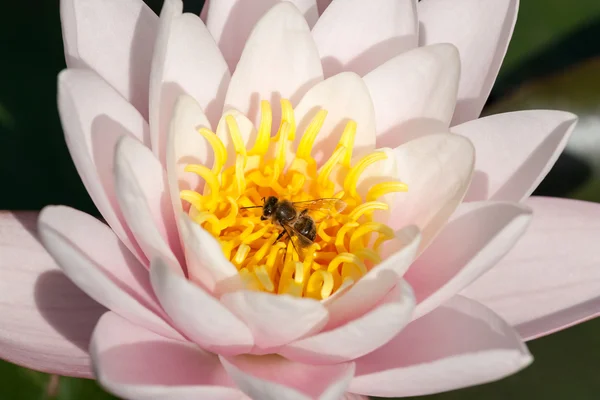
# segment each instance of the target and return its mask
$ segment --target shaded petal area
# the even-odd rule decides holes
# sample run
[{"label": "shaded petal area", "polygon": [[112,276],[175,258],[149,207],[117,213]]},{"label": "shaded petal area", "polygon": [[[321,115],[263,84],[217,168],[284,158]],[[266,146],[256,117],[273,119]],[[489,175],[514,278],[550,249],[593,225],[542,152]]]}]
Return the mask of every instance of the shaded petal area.
[{"label": "shaded petal area", "polygon": [[470,184],[475,158],[475,153],[472,145],[468,139],[453,134],[432,134],[408,142],[395,149],[398,171],[398,179],[408,185],[408,192],[399,194],[392,210],[392,214],[389,224],[392,228],[396,229],[409,225],[415,225],[420,228],[422,237],[421,244],[421,250],[427,247],[431,241],[443,226],[462,200]]},{"label": "shaded petal area", "polygon": [[331,329],[361,316],[370,310],[391,290],[397,285],[414,260],[420,244],[420,232],[416,227],[410,226],[396,232],[396,237],[392,244],[384,247],[383,261],[368,271],[368,273],[346,290],[340,290],[324,301],[330,315],[326,329]]},{"label": "shaded petal area", "polygon": [[416,47],[418,43],[418,22],[416,12],[416,2],[412,0],[379,0],[366,7],[363,0],[334,0],[319,18],[312,31],[323,65],[325,78],[344,71],[352,71],[362,76],[388,60],[401,53]]},{"label": "shaded petal area", "polygon": [[[206,23],[209,30],[227,62],[231,71],[235,70],[245,44],[254,26],[272,7],[281,2],[281,0],[254,0],[250,3],[246,0],[214,0],[207,9],[206,4],[203,10],[206,14]],[[287,0],[295,5],[311,27],[315,24],[318,17],[316,0]]]},{"label": "shaded petal area", "polygon": [[354,373],[354,364],[342,364],[323,366],[317,366],[297,363],[275,355],[265,356],[240,356],[229,358],[220,357],[225,368],[241,390],[253,399],[270,400],[308,400],[312,399],[325,400],[338,400],[343,394]]},{"label": "shaded petal area", "polygon": [[477,155],[473,180],[464,201],[487,200],[521,201],[529,197],[550,170],[563,150],[577,122],[577,117],[569,112],[542,110],[514,112],[494,115],[472,121],[453,127],[451,131],[466,137],[473,143]]},{"label": "shaded petal area", "polygon": [[171,340],[146,330],[111,312],[107,312],[100,320],[94,332],[90,351],[92,356],[97,378],[102,385],[113,393],[128,399],[137,400],[163,399],[168,400],[191,400],[208,398],[218,400],[240,400],[244,398],[243,394],[234,387],[233,383],[221,365],[217,356],[202,350],[193,344]]},{"label": "shaded petal area", "polygon": [[151,150],[137,141],[124,137],[117,144],[114,169],[116,191],[120,206],[127,222],[147,258],[151,260],[155,257],[162,257],[169,261],[170,265],[181,272],[181,267],[178,261],[182,259],[181,248],[168,187],[166,174],[160,163]]},{"label": "shaded petal area", "polygon": [[349,361],[369,353],[383,345],[394,337],[410,322],[415,303],[415,299],[412,289],[404,280],[400,280],[382,299],[379,304],[362,316],[330,330],[326,330],[315,335],[293,342],[277,352],[289,359],[310,364],[331,364]]},{"label": "shaded petal area", "polygon": [[190,13],[182,14],[182,3],[178,0],[168,0],[164,4],[161,14],[161,24],[152,63],[150,102],[150,120],[152,132],[152,148],[164,165],[170,123],[172,119],[175,103],[181,94],[187,94],[196,100],[212,125],[215,126],[220,116],[226,91],[230,80],[230,72],[213,38],[199,17]]},{"label": "shaded petal area", "polygon": [[364,77],[375,108],[377,133],[377,147],[394,147],[427,134],[447,131],[456,105],[456,97],[460,76],[460,63],[458,51],[454,46],[447,44],[438,44],[418,48],[402,54],[379,66]]},{"label": "shaded petal area", "polygon": [[532,197],[524,203],[533,209],[532,225],[515,247],[498,265],[467,288],[463,293],[485,304],[507,320],[527,340],[545,335],[600,315],[600,252],[597,247],[600,242],[600,204],[554,198]]},{"label": "shaded petal area", "polygon": [[100,1],[78,0],[60,0],[62,31],[66,60],[68,68],[88,68],[96,72],[113,87],[129,102],[134,105],[144,118],[148,119],[148,83],[150,75],[150,68],[156,35],[158,30],[158,16],[141,0],[104,0]]},{"label": "shaded petal area", "polygon": [[238,290],[244,287],[241,277],[237,269],[224,255],[220,243],[208,232],[197,223],[184,214],[182,214],[180,220],[180,233],[185,244],[187,269],[190,280],[199,284],[215,297],[219,297],[222,293]]},{"label": "shaded petal area", "polygon": [[518,8],[518,0],[492,0],[488,1],[472,0],[424,0],[418,3],[418,16],[421,24],[420,37],[420,46],[438,43],[452,43],[458,48],[461,58],[462,76],[458,94],[458,101],[452,124],[454,125],[478,118],[492,88],[508,47],[516,21]]},{"label": "shaded petal area", "polygon": [[526,230],[531,219],[531,209],[522,205],[507,203],[479,202],[477,203],[462,203],[447,224],[433,242],[408,270],[406,277],[415,290],[418,303],[414,316],[415,320],[451,298],[480,276],[495,266],[500,259],[511,250]]},{"label": "shaded petal area", "polygon": [[390,342],[371,353],[356,360],[356,372],[349,388],[350,392],[373,396],[392,397],[417,396],[442,392],[489,382],[503,378],[520,370],[532,362],[532,357],[516,332],[498,316],[482,305],[472,300],[458,296],[425,316],[413,322]]},{"label": "shaded petal area", "polygon": [[294,297],[290,295],[276,295],[269,293],[244,290],[234,292],[225,294],[220,298],[224,305],[246,323],[252,332],[256,346],[262,349],[274,348],[288,343],[301,337],[309,335],[318,331],[327,323],[328,313],[322,304],[314,299]]},{"label": "shaded petal area", "polygon": [[72,283],[62,272],[38,240],[36,232],[37,212],[11,212],[1,211],[0,216],[0,321],[0,358],[35,370],[69,376],[92,378],[88,349],[93,328],[106,309],[94,301]]},{"label": "shaded petal area", "polygon": [[118,204],[113,176],[113,168],[116,144],[121,137],[130,137],[149,145],[149,126],[139,112],[94,72],[86,70],[69,69],[60,73],[58,80],[58,106],[67,146],[79,174],[89,194],[104,218],[119,237],[140,260],[146,262],[145,258],[127,224]]},{"label": "shaded petal area", "polygon": [[113,269],[122,268],[126,271],[129,267],[121,261],[126,258],[126,249],[120,248],[118,240],[107,240],[112,232],[107,226],[94,218],[77,210],[62,206],[51,206],[45,208],[39,216],[38,229],[41,241],[67,276],[82,290],[95,300],[115,312],[153,331],[175,339],[182,338],[162,317],[162,309],[158,309],[149,301],[148,296],[135,295],[123,287],[123,281],[113,280],[102,265],[111,265]]},{"label": "shaded petal area", "polygon": [[181,330],[191,339],[207,350],[221,354],[233,355],[248,352],[254,344],[252,334],[246,325],[214,297],[175,272],[161,260],[157,258],[152,261],[151,268],[151,274],[152,284],[157,296],[165,310]]},{"label": "shaded petal area", "polygon": [[172,119],[170,123],[165,167],[167,175],[172,204],[176,217],[184,209],[189,211],[189,204],[183,203],[180,197],[180,190],[195,190],[201,192],[205,182],[198,175],[185,172],[185,167],[189,164],[211,165],[214,158],[212,148],[205,138],[199,133],[200,129],[211,129],[211,125],[199,104],[194,98],[188,95],[181,95],[176,102]]}]

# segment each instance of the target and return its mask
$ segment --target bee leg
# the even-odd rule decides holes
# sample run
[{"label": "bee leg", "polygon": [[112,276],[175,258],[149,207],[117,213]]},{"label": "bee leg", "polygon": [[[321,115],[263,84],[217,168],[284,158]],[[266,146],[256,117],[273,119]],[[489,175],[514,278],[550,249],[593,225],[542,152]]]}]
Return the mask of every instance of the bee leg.
[{"label": "bee leg", "polygon": [[287,230],[285,230],[281,232],[278,236],[273,243],[274,244],[282,238],[287,232]]},{"label": "bee leg", "polygon": [[307,215],[308,211],[308,209],[305,209],[301,211],[299,215],[299,216],[303,216]]}]

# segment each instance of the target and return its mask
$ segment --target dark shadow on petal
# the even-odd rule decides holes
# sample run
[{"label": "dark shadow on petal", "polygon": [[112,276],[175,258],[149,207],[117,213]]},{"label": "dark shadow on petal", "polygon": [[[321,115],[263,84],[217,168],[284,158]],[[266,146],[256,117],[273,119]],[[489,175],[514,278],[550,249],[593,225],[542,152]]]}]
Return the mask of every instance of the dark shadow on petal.
[{"label": "dark shadow on petal", "polygon": [[74,284],[60,271],[47,271],[39,276],[35,284],[35,302],[42,316],[52,326],[66,339],[81,349],[87,352],[92,333],[97,321],[107,310],[88,296]]}]

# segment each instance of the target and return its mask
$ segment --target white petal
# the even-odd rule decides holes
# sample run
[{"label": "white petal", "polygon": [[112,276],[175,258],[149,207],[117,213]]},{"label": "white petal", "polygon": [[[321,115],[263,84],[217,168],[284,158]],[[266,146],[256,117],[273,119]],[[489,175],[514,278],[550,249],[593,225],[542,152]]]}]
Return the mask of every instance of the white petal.
[{"label": "white petal", "polygon": [[349,387],[350,392],[372,396],[393,397],[417,396],[442,392],[489,382],[503,378],[522,369],[531,363],[532,357],[516,332],[493,312],[474,301],[458,296],[426,316],[412,323],[389,343],[356,361],[357,367],[356,374]]},{"label": "white petal", "polygon": [[129,102],[135,106],[144,118],[148,118],[148,85],[152,55],[158,27],[158,18],[150,8],[141,0],[62,0],[60,4],[63,36],[67,66],[71,68],[88,68],[94,71],[113,87]]},{"label": "white petal", "polygon": [[545,335],[600,315],[600,252],[597,247],[600,242],[600,204],[554,198],[532,197],[525,203],[533,209],[532,225],[515,247],[498,265],[467,288],[464,294],[485,304],[507,320],[527,340]]},{"label": "white petal", "polygon": [[158,315],[130,294],[125,291],[98,266],[114,255],[108,254],[107,249],[91,240],[95,236],[87,237],[82,235],[68,236],[69,231],[62,231],[65,227],[56,221],[54,214],[70,214],[73,221],[74,217],[86,222],[81,226],[88,226],[88,231],[95,232],[89,228],[102,223],[76,210],[63,207],[48,207],[42,211],[38,224],[40,238],[45,247],[54,258],[65,273],[78,287],[99,303],[122,316],[138,324],[164,336],[182,340],[181,336]]},{"label": "white petal", "polygon": [[378,302],[393,288],[408,269],[416,256],[420,241],[420,232],[415,226],[409,226],[396,233],[396,242],[386,249],[390,254],[384,254],[384,261],[374,267],[363,277],[346,291],[337,296],[324,302],[329,312],[330,316],[326,329],[334,328],[345,322],[359,317],[372,308]]},{"label": "white petal", "polygon": [[329,364],[350,361],[369,353],[375,350],[392,339],[410,322],[415,303],[414,293],[409,285],[404,280],[400,280],[383,298],[378,305],[361,317],[351,320],[340,326],[297,341],[283,347],[278,353],[292,360],[309,364]]},{"label": "white petal", "polygon": [[418,3],[418,14],[421,25],[420,38],[420,45],[427,45],[437,43],[452,43],[459,49],[462,67],[462,76],[458,96],[458,101],[452,124],[456,125],[478,117],[489,95],[505,55],[517,17],[518,0],[490,0],[486,1],[476,0],[424,0]]},{"label": "white petal", "polygon": [[233,355],[247,352],[252,348],[253,342],[252,334],[246,325],[234,315],[216,299],[202,289],[176,273],[160,259],[156,258],[151,263],[151,281],[156,294],[165,310],[181,330],[192,340],[208,351],[224,354]]},{"label": "white petal", "polygon": [[[245,44],[255,24],[275,5],[281,0],[254,0],[250,3],[246,0],[215,0],[207,11],[207,27],[217,43],[229,65],[231,71],[235,70]],[[315,0],[288,0],[297,7],[312,28],[318,17],[317,8]]]},{"label": "white petal", "polygon": [[261,100],[269,100],[273,105],[274,128],[279,126],[280,111],[277,105],[280,98],[287,98],[295,105],[308,89],[323,79],[322,69],[318,53],[306,21],[297,8],[285,0],[271,8],[258,22],[249,37],[231,81],[225,100],[225,109],[234,108],[247,115],[250,120],[256,123]]},{"label": "white petal", "polygon": [[13,212],[1,211],[0,216],[0,321],[0,358],[9,362],[40,371],[69,376],[92,378],[91,365],[87,351],[93,328],[106,309],[84,293],[67,278],[39,241],[36,224],[38,213],[29,211]]},{"label": "white petal", "polygon": [[192,190],[201,191],[205,182],[195,174],[184,172],[185,167],[189,164],[211,165],[213,158],[213,150],[205,139],[197,132],[201,128],[210,129],[210,123],[195,99],[187,95],[182,95],[176,102],[173,118],[170,125],[166,159],[166,167],[171,198],[176,216],[180,213],[182,209],[189,209],[188,205],[183,205],[180,196],[180,190]]},{"label": "white petal", "polygon": [[379,0],[366,7],[364,0],[334,0],[320,17],[312,32],[323,64],[324,74],[328,77],[344,71],[352,71],[362,76],[397,55],[416,47],[418,43],[418,24],[415,0]]},{"label": "white petal", "polygon": [[216,297],[227,292],[241,289],[244,287],[237,269],[230,261],[225,258],[219,243],[214,237],[186,215],[182,215],[180,223],[181,228],[180,231],[186,248],[187,266],[189,276],[192,281],[199,283]]},{"label": "white petal", "polygon": [[307,298],[300,298],[287,295],[276,295],[269,293],[245,290],[224,294],[220,301],[249,326],[254,336],[256,346],[265,349],[277,347],[320,330],[327,323],[328,313],[324,306],[315,300]]},{"label": "white petal", "polygon": [[161,257],[168,260],[169,264],[182,273],[180,264],[178,260],[182,258],[180,243],[164,171],[160,163],[148,148],[131,139],[125,137],[117,144],[114,170],[117,195],[120,205],[128,224],[145,254],[150,261],[155,257]]},{"label": "white petal", "polygon": [[409,225],[415,225],[419,227],[422,233],[421,250],[427,247],[431,241],[443,226],[463,198],[471,180],[475,155],[472,144],[466,139],[457,135],[445,134],[432,134],[410,141],[395,149],[398,168],[398,176],[400,180],[408,185],[408,192],[399,195],[392,211],[390,225],[395,229]]},{"label": "white petal", "polygon": [[135,400],[195,400],[200,399],[223,400],[240,400],[244,394],[236,389],[216,356],[201,349],[191,343],[171,340],[148,331],[110,312],[102,316],[94,332],[90,351],[93,359],[96,376],[102,386],[111,392],[124,398]]},{"label": "white petal", "polygon": [[395,147],[410,140],[427,134],[447,131],[454,112],[460,75],[460,62],[457,50],[454,46],[447,44],[439,44],[415,49],[402,54],[381,65],[363,78],[368,88],[376,111],[377,147]]},{"label": "white petal", "polygon": [[161,17],[161,29],[159,35],[157,49],[154,56],[151,86],[152,84],[151,116],[153,148],[163,161],[169,126],[173,115],[173,111],[176,101],[181,94],[187,94],[195,99],[213,126],[219,121],[225,95],[230,79],[229,70],[214,40],[200,19],[194,14],[181,14],[175,3],[166,2]]},{"label": "white petal", "polygon": [[464,200],[469,201],[490,199],[495,200],[520,201],[530,196],[552,167],[564,148],[577,122],[577,117],[569,112],[536,110],[534,111],[523,111],[494,115],[472,121],[454,127],[450,130],[469,138],[473,144],[477,155],[473,180]]},{"label": "white petal", "polygon": [[527,228],[531,219],[531,209],[517,204],[489,202],[462,203],[447,224],[433,242],[409,269],[406,278],[413,287],[417,297],[418,304],[413,318],[418,318],[431,311],[451,298],[480,276],[495,266],[499,260],[509,252],[521,237]]},{"label": "white petal", "polygon": [[149,145],[149,128],[143,117],[112,88],[96,74],[90,71],[72,69],[61,72],[58,81],[58,106],[66,142],[75,165],[87,190],[103,217],[123,242],[142,261],[147,261],[126,223],[117,201],[113,178],[114,151],[117,141],[124,136],[136,138]]},{"label": "white petal", "polygon": [[270,400],[307,400],[311,399],[326,400],[338,400],[343,394],[354,373],[354,364],[341,364],[325,366],[306,365],[290,361],[278,356],[272,355],[268,356],[240,356],[227,359],[220,357],[222,364],[241,390],[253,399]]}]

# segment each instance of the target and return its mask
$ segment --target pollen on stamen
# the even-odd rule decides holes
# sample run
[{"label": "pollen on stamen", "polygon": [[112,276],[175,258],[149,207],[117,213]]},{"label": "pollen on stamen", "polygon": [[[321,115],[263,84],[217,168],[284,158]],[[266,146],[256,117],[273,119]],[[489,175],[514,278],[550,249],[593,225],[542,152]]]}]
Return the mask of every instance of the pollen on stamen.
[{"label": "pollen on stamen", "polygon": [[[392,180],[375,184],[363,195],[356,190],[360,176],[371,165],[386,159],[386,152],[376,151],[353,162],[352,152],[357,130],[356,121],[348,122],[334,151],[319,169],[311,154],[314,144],[327,116],[327,110],[319,110],[304,132],[296,132],[296,123],[291,103],[283,98],[281,102],[281,123],[275,135],[271,137],[272,119],[271,104],[267,101],[261,101],[261,118],[254,143],[246,149],[236,119],[228,114],[222,120],[234,146],[233,154],[227,154],[226,146],[216,134],[205,128],[198,130],[214,151],[213,166],[187,165],[185,172],[197,174],[205,182],[201,191],[181,190],[180,198],[190,204],[190,216],[217,239],[225,256],[238,270],[247,289],[323,300],[365,275],[370,269],[381,261],[380,246],[395,236],[392,229],[374,219],[374,213],[390,209],[383,197],[391,193],[408,191],[407,184]],[[313,239],[298,240],[301,233],[295,228],[294,221],[299,221],[300,202],[323,199],[336,200],[346,207],[325,212],[307,209],[306,214],[316,225]],[[272,196],[291,202],[294,208],[298,207],[295,220],[284,226],[272,217],[262,217],[264,201]],[[297,147],[291,155],[290,150],[296,134],[302,134]]]}]

